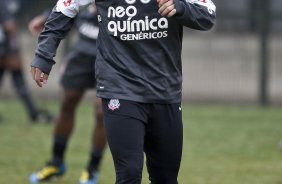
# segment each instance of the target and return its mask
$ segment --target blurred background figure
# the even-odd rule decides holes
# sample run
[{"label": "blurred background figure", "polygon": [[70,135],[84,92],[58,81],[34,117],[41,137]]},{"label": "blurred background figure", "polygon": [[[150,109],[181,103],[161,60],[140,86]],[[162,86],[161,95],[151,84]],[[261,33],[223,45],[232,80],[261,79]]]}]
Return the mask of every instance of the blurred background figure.
[{"label": "blurred background figure", "polygon": [[0,86],[2,81],[5,71],[11,74],[13,84],[16,91],[18,95],[22,101],[28,113],[29,118],[33,122],[41,121],[48,122],[52,121],[53,117],[49,112],[42,110],[37,107],[32,99],[30,92],[24,78],[23,69],[22,70],[23,65],[23,61],[20,52],[18,36],[17,14],[20,8],[21,4],[20,0],[10,0],[8,1],[4,0],[0,0],[0,5],[1,9],[0,14]]},{"label": "blurred background figure", "polygon": [[[62,67],[62,74],[60,83],[63,88],[63,99],[60,105],[60,111],[55,126],[53,138],[52,157],[48,163],[38,171],[34,172],[30,177],[30,183],[37,183],[43,181],[49,181],[55,177],[63,175],[66,171],[65,160],[65,154],[68,142],[74,127],[74,121],[77,107],[87,89],[92,89],[96,86],[94,68],[96,56],[96,41],[99,31],[97,25],[98,23],[96,10],[95,6],[91,6],[80,13],[75,22],[79,35],[80,36],[66,56],[66,61]],[[95,105],[95,114],[96,124],[93,130],[92,141],[92,147],[89,161],[79,180],[79,184],[97,184],[98,180],[98,172],[103,153],[106,145],[106,137],[103,124],[102,103],[100,98],[96,98]],[[34,35],[37,35],[42,29],[44,24],[48,17],[49,11],[45,11],[44,14],[36,17],[30,22],[29,27],[30,32]]]}]

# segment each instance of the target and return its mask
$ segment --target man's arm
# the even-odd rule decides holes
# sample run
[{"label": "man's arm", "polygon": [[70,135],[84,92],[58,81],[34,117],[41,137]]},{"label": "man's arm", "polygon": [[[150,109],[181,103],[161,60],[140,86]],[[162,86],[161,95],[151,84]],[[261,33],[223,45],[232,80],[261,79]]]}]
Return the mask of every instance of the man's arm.
[{"label": "man's arm", "polygon": [[212,28],[215,22],[216,16],[216,7],[212,1],[210,0],[157,0],[159,4],[159,13],[164,16],[172,17],[173,18],[181,24],[188,27],[195,29],[202,30],[208,30]]},{"label": "man's arm", "polygon": [[56,54],[57,49],[61,40],[64,39],[71,29],[74,23],[74,18],[80,10],[82,8],[89,5],[95,1],[93,0],[59,0],[56,6],[51,13],[46,22],[43,30],[40,34],[38,40],[38,45],[36,50],[35,57],[32,62],[31,67],[31,71],[33,79],[37,84],[40,87],[47,83],[48,77],[53,65],[55,64],[54,58]]},{"label": "man's arm", "polygon": [[[34,58],[31,65],[32,75],[33,73],[33,78],[40,87],[42,87],[42,82],[46,83],[48,78],[48,76],[55,62],[53,58],[56,56],[56,52],[59,45],[62,39],[64,39],[68,33],[70,31],[74,21],[74,19],[66,16],[60,12],[58,12],[52,11],[46,22],[43,30],[39,35],[38,39],[38,43]],[[44,79],[40,76],[44,75],[45,77]],[[40,74],[36,74],[36,72],[39,72]],[[42,72],[45,74],[41,74]]]}]

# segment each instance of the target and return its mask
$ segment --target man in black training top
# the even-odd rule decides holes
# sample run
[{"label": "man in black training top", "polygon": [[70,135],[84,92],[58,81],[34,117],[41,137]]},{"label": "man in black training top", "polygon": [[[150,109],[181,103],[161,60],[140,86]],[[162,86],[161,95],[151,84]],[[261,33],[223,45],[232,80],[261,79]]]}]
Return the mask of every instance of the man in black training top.
[{"label": "man in black training top", "polygon": [[[210,0],[101,0],[96,0],[95,3],[97,7],[100,32],[97,41],[97,54],[95,66],[97,83],[97,96],[102,98],[105,125],[109,146],[114,160],[117,184],[141,184],[143,161],[143,152],[145,152],[149,178],[152,184],[176,184],[182,155],[182,126],[181,103],[182,76],[181,57],[183,26],[200,30],[208,30],[214,25],[216,7]],[[38,46],[31,70],[33,78],[40,87],[47,82],[48,76],[54,63],[53,58],[60,40],[63,39],[73,24],[73,19],[82,7],[94,2],[94,0],[59,0],[56,7],[56,11],[53,11],[45,26],[45,30],[40,34]]]},{"label": "man in black training top", "polygon": [[53,115],[46,111],[40,110],[35,104],[32,98],[24,77],[23,66],[24,66],[22,57],[21,57],[19,41],[18,34],[18,24],[17,20],[19,11],[21,7],[21,0],[0,0],[0,5],[1,9],[0,14],[0,84],[1,84],[5,72],[10,72],[11,76],[14,87],[18,95],[22,101],[28,113],[29,119],[34,122],[39,121],[49,122],[53,120]]},{"label": "man in black training top", "polygon": [[[94,66],[96,55],[96,40],[99,32],[98,25],[97,14],[95,6],[90,6],[79,13],[75,21],[76,28],[79,34],[79,37],[66,57],[66,61],[63,66],[60,83],[63,88],[63,99],[61,103],[60,111],[56,120],[53,136],[52,153],[52,157],[44,167],[33,173],[30,177],[30,183],[36,183],[44,181],[48,181],[56,177],[61,176],[65,173],[66,169],[65,160],[65,153],[67,150],[68,143],[74,128],[75,128],[75,112],[86,90],[95,87],[95,77]],[[92,147],[89,161],[85,169],[82,173],[79,180],[79,184],[98,184],[99,168],[100,164],[106,144],[106,137],[103,122],[102,103],[100,98],[96,98],[95,103],[95,116],[96,122],[91,139]],[[47,10],[43,15],[35,17],[31,22],[29,27],[32,33],[36,35],[41,31],[44,24],[49,15],[50,11]]]}]

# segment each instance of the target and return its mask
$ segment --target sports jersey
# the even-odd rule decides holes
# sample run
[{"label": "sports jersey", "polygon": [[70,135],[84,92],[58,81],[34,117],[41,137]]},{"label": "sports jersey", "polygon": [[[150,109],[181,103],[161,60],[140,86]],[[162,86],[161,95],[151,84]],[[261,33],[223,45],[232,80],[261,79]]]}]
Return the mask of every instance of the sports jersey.
[{"label": "sports jersey", "polygon": [[0,23],[1,25],[4,21],[15,18],[15,17],[17,14],[19,10],[20,6],[20,1],[18,0],[0,0],[0,5],[1,9],[0,14]]},{"label": "sports jersey", "polygon": [[[99,34],[97,42],[98,47],[97,51],[96,64],[97,96],[104,98],[114,98],[147,103],[178,103],[181,101],[182,81],[182,72],[181,57],[183,30],[183,26],[199,30],[208,30],[214,25],[216,14],[216,8],[211,0],[175,0],[176,13],[173,17],[169,18],[161,16],[158,12],[159,7],[156,0],[96,0],[95,4],[98,10],[99,30]],[[93,0],[59,0],[57,4],[56,11],[52,13],[47,22],[45,29],[39,37],[39,42],[35,58],[31,66],[40,68],[44,73],[49,73],[54,63],[53,58],[60,40],[64,37],[72,26],[74,18],[81,8],[89,4],[93,3]]]},{"label": "sports jersey", "polygon": [[6,21],[15,19],[20,7],[20,1],[18,0],[8,0],[10,1],[4,0],[0,0],[0,5],[1,9],[0,14],[0,54],[3,55],[4,55],[10,52],[17,52],[19,49],[18,41],[17,40],[15,36],[16,35],[9,35],[9,34],[5,29],[3,23]]},{"label": "sports jersey", "polygon": [[83,53],[85,53],[89,55],[96,56],[96,42],[98,35],[99,32],[97,15],[95,12],[94,8],[90,5],[88,8],[80,12],[77,17],[75,21],[75,24],[79,34],[79,38],[78,39],[75,43],[73,47],[73,49],[77,50]]},{"label": "sports jersey", "polygon": [[19,1],[12,1],[0,0],[0,5],[1,9],[0,14],[0,46],[3,48],[7,38],[6,35],[3,25],[4,22],[8,20],[13,19],[18,10],[19,5]]},{"label": "sports jersey", "polygon": [[[93,6],[89,6],[89,7],[85,9],[80,12],[79,13],[75,19],[74,26],[78,32],[78,39],[71,48],[74,49],[78,51],[89,55],[96,56],[96,42],[98,35],[99,31],[98,24],[97,13],[94,7]],[[42,16],[46,17],[46,19],[48,18],[51,12],[51,10],[50,9],[46,9],[42,14]]]}]

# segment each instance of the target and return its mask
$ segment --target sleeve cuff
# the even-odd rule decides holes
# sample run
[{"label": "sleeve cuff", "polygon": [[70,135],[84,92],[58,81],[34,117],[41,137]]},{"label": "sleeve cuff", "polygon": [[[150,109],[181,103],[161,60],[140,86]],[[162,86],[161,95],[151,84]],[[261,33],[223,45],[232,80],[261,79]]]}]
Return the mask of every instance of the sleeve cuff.
[{"label": "sleeve cuff", "polygon": [[38,56],[35,56],[35,57],[32,62],[31,66],[34,67],[38,68],[43,72],[47,74],[50,74],[52,67],[55,63],[54,61],[47,61],[47,60],[42,58]]}]

